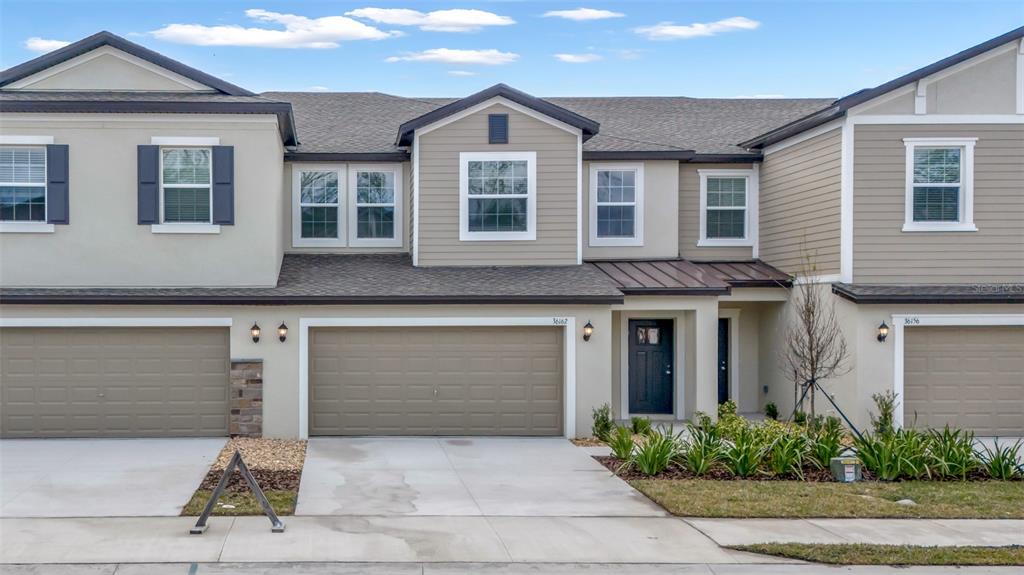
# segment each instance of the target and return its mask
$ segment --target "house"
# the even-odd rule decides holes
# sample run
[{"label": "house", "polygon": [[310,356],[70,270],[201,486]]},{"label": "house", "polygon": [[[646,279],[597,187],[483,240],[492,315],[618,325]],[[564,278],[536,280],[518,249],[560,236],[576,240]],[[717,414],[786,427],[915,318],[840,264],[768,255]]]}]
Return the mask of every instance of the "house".
[{"label": "house", "polygon": [[793,315],[793,283],[807,283],[833,303],[850,350],[849,371],[824,385],[857,424],[866,424],[873,394],[893,389],[901,398],[904,425],[959,425],[983,435],[1024,435],[1024,27],[877,87],[833,99],[539,98],[501,84],[459,99],[409,98],[377,93],[252,93],[105,31],[2,72],[0,81],[0,431],[3,437],[414,435],[589,435],[592,409],[608,402],[617,418],[686,419],[732,398],[743,412],[758,412],[771,400],[788,413],[795,389],[777,360]]}]

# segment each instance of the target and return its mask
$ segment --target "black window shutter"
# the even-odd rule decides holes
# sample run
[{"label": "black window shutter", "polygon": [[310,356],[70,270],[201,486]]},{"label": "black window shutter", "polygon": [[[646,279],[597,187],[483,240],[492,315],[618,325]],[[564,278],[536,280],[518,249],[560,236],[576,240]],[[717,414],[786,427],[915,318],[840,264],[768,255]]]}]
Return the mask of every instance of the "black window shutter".
[{"label": "black window shutter", "polygon": [[488,144],[508,144],[508,114],[490,114],[488,118],[489,139]]},{"label": "black window shutter", "polygon": [[153,145],[138,145],[138,191],[137,195],[138,207],[138,225],[159,224],[159,146]]},{"label": "black window shutter", "polygon": [[46,190],[47,222],[53,224],[69,224],[69,145],[54,145],[46,145],[46,176],[47,186]]},{"label": "black window shutter", "polygon": [[212,220],[214,224],[234,225],[234,161],[233,146],[214,146],[212,159],[213,167],[213,216]]}]

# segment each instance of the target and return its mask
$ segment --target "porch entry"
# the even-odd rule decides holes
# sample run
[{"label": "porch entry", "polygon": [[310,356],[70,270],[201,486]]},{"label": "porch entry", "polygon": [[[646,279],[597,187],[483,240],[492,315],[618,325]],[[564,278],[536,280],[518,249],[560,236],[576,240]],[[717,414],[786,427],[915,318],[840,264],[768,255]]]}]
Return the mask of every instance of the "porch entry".
[{"label": "porch entry", "polygon": [[628,323],[628,354],[629,370],[628,393],[629,413],[634,414],[672,414],[674,399],[674,325],[672,320],[652,319],[630,319]]}]

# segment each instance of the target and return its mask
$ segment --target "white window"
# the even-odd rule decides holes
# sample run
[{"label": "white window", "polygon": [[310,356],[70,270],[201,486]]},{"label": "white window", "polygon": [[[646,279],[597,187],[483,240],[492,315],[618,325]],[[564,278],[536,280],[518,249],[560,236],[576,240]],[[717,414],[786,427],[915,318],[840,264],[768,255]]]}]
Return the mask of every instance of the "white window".
[{"label": "white window", "polygon": [[46,148],[41,146],[0,146],[0,222],[9,223],[46,223]]},{"label": "white window", "polygon": [[973,219],[973,160],[976,138],[908,138],[904,140],[906,148],[906,176],[905,221],[902,231],[977,231]]},{"label": "white window", "polygon": [[212,149],[196,147],[165,147],[160,149],[161,155],[161,195],[160,200],[161,224],[212,224]]},{"label": "white window", "polygon": [[643,221],[644,173],[643,164],[604,163],[591,165],[589,176],[590,200],[590,246],[642,246],[644,242]]},{"label": "white window", "polygon": [[536,240],[536,152],[493,152],[475,153],[465,152],[460,154],[460,241],[496,240]]},{"label": "white window", "polygon": [[402,212],[401,208],[402,192],[402,169],[400,164],[349,165],[349,245],[371,247],[394,247],[402,245]]},{"label": "white window", "polygon": [[344,225],[344,187],[346,170],[344,165],[325,165],[293,164],[293,246],[298,247],[333,246],[345,246],[346,240]]},{"label": "white window", "polygon": [[757,231],[757,206],[758,184],[757,171],[749,169],[723,169],[721,170],[698,170],[700,185],[700,234],[697,246],[754,246]]}]

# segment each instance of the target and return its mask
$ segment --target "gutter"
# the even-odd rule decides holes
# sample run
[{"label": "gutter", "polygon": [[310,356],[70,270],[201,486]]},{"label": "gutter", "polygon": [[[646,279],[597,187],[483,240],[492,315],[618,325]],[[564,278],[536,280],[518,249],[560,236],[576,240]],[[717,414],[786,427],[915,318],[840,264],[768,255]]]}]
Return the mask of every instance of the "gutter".
[{"label": "gutter", "polygon": [[91,295],[61,294],[18,294],[6,295],[0,294],[0,305],[258,305],[262,306],[319,305],[415,305],[530,304],[574,304],[607,305],[624,303],[624,297],[608,295],[554,296],[286,296],[261,296],[173,295],[167,296],[136,294],[119,295],[115,294]]}]

